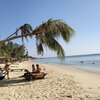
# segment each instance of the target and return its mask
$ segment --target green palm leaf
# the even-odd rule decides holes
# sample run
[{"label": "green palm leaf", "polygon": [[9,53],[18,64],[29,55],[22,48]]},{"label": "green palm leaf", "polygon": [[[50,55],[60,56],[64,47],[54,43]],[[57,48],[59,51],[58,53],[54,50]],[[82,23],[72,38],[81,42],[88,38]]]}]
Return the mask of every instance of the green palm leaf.
[{"label": "green palm leaf", "polygon": [[61,36],[64,40],[64,41],[68,42],[70,39],[74,34],[74,30],[69,26],[65,23],[59,20],[53,20],[51,19],[46,22],[42,24],[34,30],[37,31],[42,30],[44,34],[50,34],[55,38],[56,37],[60,37]]},{"label": "green palm leaf", "polygon": [[[19,28],[21,31],[21,35],[22,35],[32,33],[33,30],[30,24],[25,24]],[[27,35],[26,37],[25,35],[25,39],[28,41]],[[22,37],[22,42],[24,42],[24,37]],[[30,34],[30,38],[31,37],[33,36]]]},{"label": "green palm leaf", "polygon": [[[74,35],[74,30],[65,23],[61,21],[57,20],[53,20],[52,19],[48,20],[48,21],[44,23],[39,26],[33,31],[35,35],[36,35],[37,46],[37,50],[38,54],[42,54],[44,53],[43,48],[45,46],[49,48],[49,49],[54,51],[56,52],[58,57],[60,57],[64,58],[65,53],[64,52],[63,48],[62,47],[56,39],[56,38],[61,37],[62,37],[65,42],[69,42],[71,37]],[[37,34],[35,34],[35,33],[39,31],[41,30],[43,31]]]},{"label": "green palm leaf", "polygon": [[51,35],[47,34],[45,36],[41,35],[42,36],[38,36],[36,37],[37,45],[37,50],[38,54],[43,54],[44,53],[43,48],[43,46],[45,46],[49,48],[51,50],[56,52],[58,57],[64,58],[65,53],[64,52],[63,48],[62,47]]}]

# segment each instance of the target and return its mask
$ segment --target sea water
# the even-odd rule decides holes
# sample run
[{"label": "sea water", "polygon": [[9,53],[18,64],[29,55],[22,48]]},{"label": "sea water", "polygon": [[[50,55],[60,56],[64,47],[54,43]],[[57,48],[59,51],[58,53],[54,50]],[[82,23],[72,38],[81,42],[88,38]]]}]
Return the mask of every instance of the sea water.
[{"label": "sea water", "polygon": [[60,64],[66,66],[66,65],[70,65],[70,67],[75,67],[80,68],[86,70],[92,71],[100,73],[100,54],[89,54],[87,55],[82,55],[70,56],[66,56],[64,61],[63,59],[63,61],[56,57],[51,57],[47,58],[37,59],[38,62],[48,64]]}]

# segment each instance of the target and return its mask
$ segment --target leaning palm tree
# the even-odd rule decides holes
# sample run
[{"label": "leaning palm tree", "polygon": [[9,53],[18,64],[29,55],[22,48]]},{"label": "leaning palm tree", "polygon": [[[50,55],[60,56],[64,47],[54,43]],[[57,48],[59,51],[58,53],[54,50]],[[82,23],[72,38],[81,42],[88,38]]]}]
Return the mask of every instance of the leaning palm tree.
[{"label": "leaning palm tree", "polygon": [[64,58],[65,55],[64,50],[57,40],[57,38],[62,37],[65,42],[69,42],[71,38],[74,34],[74,30],[68,25],[62,21],[58,20],[54,20],[50,19],[48,21],[43,23],[39,26],[37,27],[33,30],[31,26],[32,25],[26,24],[25,24],[16,30],[16,32],[12,34],[4,40],[1,40],[0,42],[7,42],[13,40],[13,39],[22,38],[22,43],[24,40],[25,39],[32,38],[34,36],[36,37],[36,41],[37,51],[38,54],[43,55],[44,53],[44,46],[49,48],[49,49],[54,51],[56,52],[58,57]]}]

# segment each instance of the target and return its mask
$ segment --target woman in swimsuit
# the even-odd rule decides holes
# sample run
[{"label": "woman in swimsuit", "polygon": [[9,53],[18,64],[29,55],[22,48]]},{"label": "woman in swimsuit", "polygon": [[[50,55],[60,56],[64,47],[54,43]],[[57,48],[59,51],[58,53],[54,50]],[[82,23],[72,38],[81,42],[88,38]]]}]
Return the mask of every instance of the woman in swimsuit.
[{"label": "woman in swimsuit", "polygon": [[8,64],[8,59],[5,59],[5,64],[4,68],[5,74],[6,74],[8,79],[9,79],[9,68],[10,64]]}]

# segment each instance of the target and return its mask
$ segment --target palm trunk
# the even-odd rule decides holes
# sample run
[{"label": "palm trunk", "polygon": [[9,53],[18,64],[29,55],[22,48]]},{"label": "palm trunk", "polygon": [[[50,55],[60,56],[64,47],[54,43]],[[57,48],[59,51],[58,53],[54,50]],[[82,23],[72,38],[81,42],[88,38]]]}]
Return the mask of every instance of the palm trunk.
[{"label": "palm trunk", "polygon": [[[16,32],[11,35],[7,38],[3,40],[0,41],[0,43],[3,43],[8,42],[15,39],[25,37],[29,37],[27,36],[32,37],[34,35],[36,35],[42,33],[44,31],[39,31],[37,32],[32,33],[34,32],[30,33],[29,33],[21,35],[13,36]],[[14,37],[11,37],[12,36]]]},{"label": "palm trunk", "polygon": [[17,33],[20,29],[21,28],[17,29],[15,33],[12,34],[8,37],[6,39],[10,38],[12,36],[17,34]]}]

